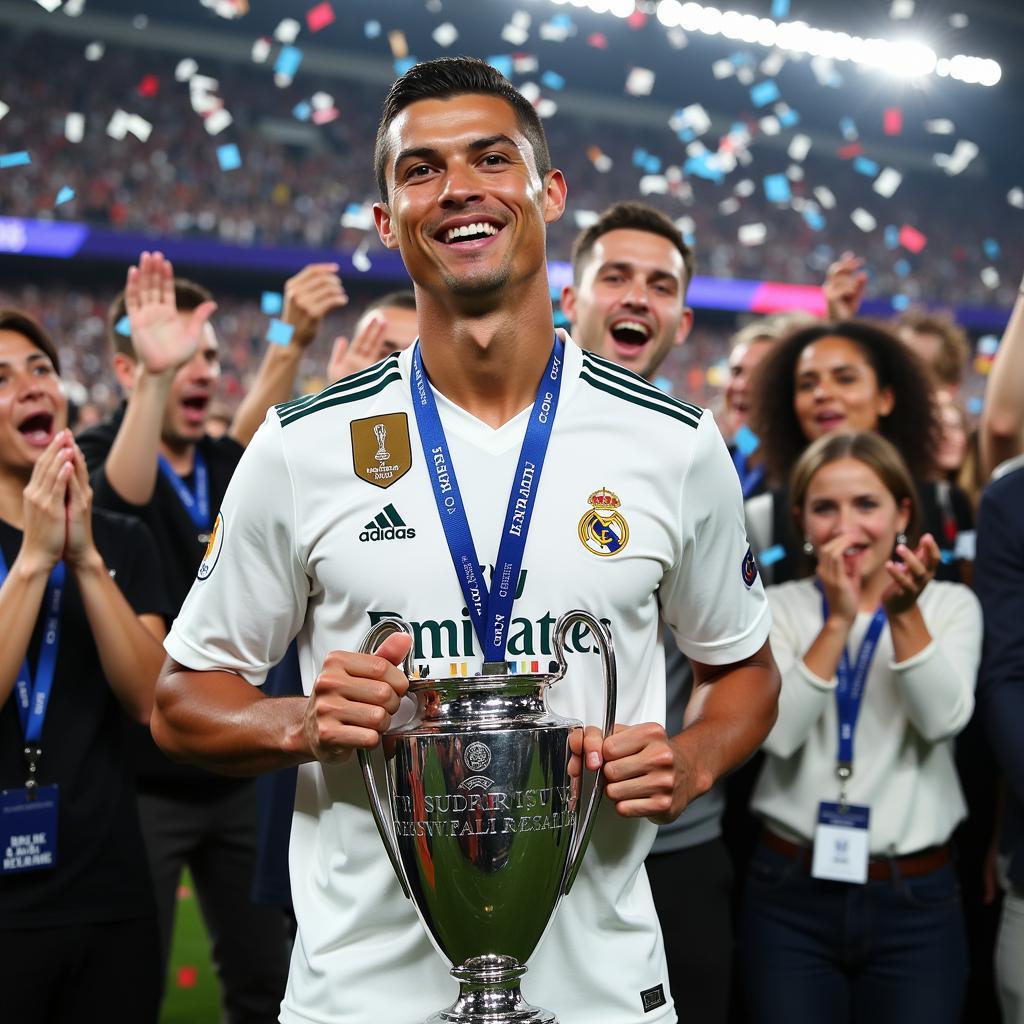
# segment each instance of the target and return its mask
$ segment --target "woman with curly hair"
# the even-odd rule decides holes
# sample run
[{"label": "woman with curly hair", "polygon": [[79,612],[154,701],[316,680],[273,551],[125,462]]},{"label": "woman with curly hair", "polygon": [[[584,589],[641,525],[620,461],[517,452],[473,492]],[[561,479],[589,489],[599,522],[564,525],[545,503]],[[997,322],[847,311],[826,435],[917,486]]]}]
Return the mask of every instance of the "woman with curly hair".
[{"label": "woman with curly hair", "polygon": [[[762,563],[767,582],[783,582],[796,576],[799,544],[792,532],[785,482],[793,466],[810,442],[835,431],[865,430],[877,432],[896,447],[917,483],[918,504],[926,530],[934,535],[943,553],[937,576],[941,579],[960,580],[959,557],[970,553],[956,547],[959,534],[970,531],[971,523],[962,519],[970,503],[951,500],[949,488],[940,489],[933,479],[939,442],[938,424],[927,372],[916,356],[885,327],[859,319],[832,324],[818,323],[798,329],[776,344],[758,367],[752,387],[751,427],[760,439],[764,463],[773,491],[747,501],[747,522],[752,544]],[[786,553],[765,566],[764,552],[782,547]]]}]

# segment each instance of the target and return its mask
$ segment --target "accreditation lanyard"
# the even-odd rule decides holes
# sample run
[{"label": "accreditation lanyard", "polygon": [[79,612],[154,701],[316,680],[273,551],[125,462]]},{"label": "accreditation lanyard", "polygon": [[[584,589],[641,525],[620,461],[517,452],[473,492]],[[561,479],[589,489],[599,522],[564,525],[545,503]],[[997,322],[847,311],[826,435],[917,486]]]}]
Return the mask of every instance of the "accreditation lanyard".
[{"label": "accreditation lanyard", "polygon": [[[859,713],[868,675],[886,619],[884,608],[880,606],[874,613],[852,664],[848,652],[844,647],[836,672],[837,677],[836,696],[838,719],[838,741],[837,772],[841,785],[841,802],[845,802],[845,784],[852,774],[854,753],[853,742]],[[829,606],[824,590],[818,582],[822,598],[822,609],[823,621],[827,621],[829,614]]]},{"label": "accreditation lanyard", "polygon": [[[34,677],[30,670],[27,653],[16,679],[15,688],[17,706],[26,745],[37,746],[40,740],[54,678],[58,649],[66,570],[64,562],[59,560],[52,570],[47,583],[44,598],[44,628],[37,667]],[[7,578],[8,570],[4,555],[0,551],[0,585]]]},{"label": "accreditation lanyard", "polygon": [[170,484],[195,525],[201,531],[209,530],[211,524],[209,492],[209,477],[205,459],[197,446],[194,451],[194,489],[190,488],[171,466],[167,459],[162,455],[157,456],[160,471]]},{"label": "accreditation lanyard", "polygon": [[490,591],[482,574],[453,463],[430,383],[423,365],[419,340],[413,350],[411,387],[414,412],[440,518],[455,569],[485,657],[484,673],[506,671],[505,651],[512,610],[536,497],[557,407],[564,361],[564,344],[556,338],[533,405],[509,499]]},{"label": "accreditation lanyard", "polygon": [[751,493],[763,482],[765,475],[764,466],[758,466],[749,469],[749,456],[737,448],[733,453],[733,462],[741,483],[742,495],[744,499],[750,498]]}]

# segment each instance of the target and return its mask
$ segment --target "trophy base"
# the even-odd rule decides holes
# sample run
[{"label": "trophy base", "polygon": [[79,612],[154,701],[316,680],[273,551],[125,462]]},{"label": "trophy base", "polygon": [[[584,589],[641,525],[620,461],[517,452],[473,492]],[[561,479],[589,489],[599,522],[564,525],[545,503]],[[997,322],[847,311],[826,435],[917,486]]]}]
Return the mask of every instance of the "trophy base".
[{"label": "trophy base", "polygon": [[510,956],[487,954],[469,959],[458,967],[452,968],[451,973],[460,983],[459,997],[452,1006],[431,1016],[424,1024],[559,1024],[554,1013],[530,1005],[523,999],[518,982],[528,969]]}]

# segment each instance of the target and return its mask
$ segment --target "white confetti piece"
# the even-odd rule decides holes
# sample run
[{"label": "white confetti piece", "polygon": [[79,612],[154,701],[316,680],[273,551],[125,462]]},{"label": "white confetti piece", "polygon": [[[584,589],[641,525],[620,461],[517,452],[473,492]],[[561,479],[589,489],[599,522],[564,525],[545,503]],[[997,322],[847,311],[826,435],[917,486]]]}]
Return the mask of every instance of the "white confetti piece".
[{"label": "white confetti piece", "polygon": [[804,169],[798,164],[791,164],[787,167],[786,176],[790,181],[796,182],[803,181],[805,174]]},{"label": "white confetti piece", "polygon": [[37,4],[41,7],[45,9],[48,13],[52,13],[58,9],[64,0],[36,0]]},{"label": "white confetti piece", "polygon": [[905,20],[912,17],[915,9],[915,0],[892,0],[890,8],[890,18],[894,20]]},{"label": "white confetti piece", "polygon": [[362,245],[353,252],[352,259],[353,265],[358,272],[365,273],[371,269],[372,264],[367,254],[366,246]]},{"label": "white confetti piece", "polygon": [[639,188],[641,195],[663,194],[667,194],[669,190],[669,184],[667,178],[663,175],[653,174],[651,175],[645,175],[640,179]]},{"label": "white confetti piece", "polygon": [[212,136],[219,134],[233,123],[233,117],[225,108],[221,108],[213,111],[204,121],[205,130]]},{"label": "white confetti piece", "polygon": [[175,80],[179,82],[186,82],[191,80],[194,75],[198,72],[198,63],[192,58],[183,58],[176,66],[174,74]]},{"label": "white confetti piece", "polygon": [[1000,276],[998,270],[994,267],[990,266],[982,269],[980,273],[981,280],[985,286],[991,290],[998,288],[1000,283]]},{"label": "white confetti piece", "polygon": [[557,103],[553,100],[549,98],[542,98],[536,105],[536,110],[539,117],[545,119],[554,115],[557,111]]},{"label": "white confetti piece", "polygon": [[501,32],[501,38],[511,46],[522,46],[528,41],[529,33],[527,29],[521,28],[510,23],[505,25]]},{"label": "white confetti piece", "polygon": [[852,221],[858,228],[866,233],[874,230],[877,226],[877,220],[871,213],[858,206],[850,215]]},{"label": "white confetti piece", "polygon": [[712,122],[704,107],[695,103],[674,113],[668,125],[676,132],[689,130],[695,136],[700,136],[706,133],[711,127]]},{"label": "white confetti piece", "polygon": [[767,136],[774,136],[779,134],[781,130],[781,126],[778,118],[773,115],[769,115],[760,119],[759,126],[763,134]]},{"label": "white confetti piece", "polygon": [[680,27],[676,26],[669,29],[666,34],[669,44],[676,50],[682,50],[688,45],[689,40],[684,31]]},{"label": "white confetti piece", "polygon": [[455,26],[449,22],[445,22],[440,25],[433,31],[432,36],[437,45],[446,48],[452,45],[458,39],[459,34]]},{"label": "white confetti piece", "polygon": [[712,71],[713,77],[720,80],[730,77],[735,74],[736,68],[732,61],[727,58],[716,60],[712,65]]},{"label": "white confetti piece", "polygon": [[947,135],[952,134],[955,130],[955,126],[953,121],[948,119],[933,119],[924,121],[924,126],[926,131],[931,134]]},{"label": "white confetti piece", "polygon": [[740,209],[741,205],[740,201],[734,197],[730,197],[721,201],[718,206],[719,213],[724,216],[728,216],[736,212]]},{"label": "white confetti piece", "polygon": [[251,50],[251,58],[254,63],[264,63],[268,60],[271,50],[271,41],[265,37],[260,37],[253,42]]},{"label": "white confetti piece", "polygon": [[117,109],[112,116],[106,128],[106,134],[111,138],[117,141],[123,140],[127,134],[128,126],[128,114],[121,109]]},{"label": "white confetti piece", "polygon": [[138,139],[143,142],[147,142],[153,128],[152,124],[144,118],[136,114],[129,114],[126,125],[127,131],[134,135]]},{"label": "white confetti piece", "polygon": [[515,73],[524,75],[533,74],[538,70],[539,65],[536,57],[528,54],[518,54],[513,57],[513,69]]},{"label": "white confetti piece", "polygon": [[78,17],[84,12],[86,0],[67,0],[64,6],[62,13],[69,17]]},{"label": "white confetti piece", "polygon": [[1017,187],[1013,187],[1007,195],[1007,201],[1013,206],[1020,209],[1024,209],[1024,189]]},{"label": "white confetti piece", "polygon": [[819,186],[814,189],[814,195],[821,207],[825,209],[833,209],[836,205],[836,199],[833,193],[825,186]]},{"label": "white confetti piece", "polygon": [[374,226],[372,207],[366,205],[350,204],[341,217],[341,225],[346,228],[368,231]]},{"label": "white confetti piece", "polygon": [[74,112],[70,112],[65,116],[64,135],[68,142],[75,143],[81,142],[84,136],[85,124],[85,118],[82,113]]},{"label": "white confetti piece", "polygon": [[333,96],[323,91],[318,91],[311,96],[310,103],[314,110],[325,110],[333,107],[335,102]]},{"label": "white confetti piece", "polygon": [[94,62],[98,61],[103,57],[105,50],[105,46],[103,42],[99,41],[95,41],[88,44],[85,49],[84,53],[86,61]]},{"label": "white confetti piece", "polygon": [[767,232],[766,224],[761,223],[754,223],[741,226],[738,231],[738,239],[741,245],[750,247],[763,244],[766,238]]},{"label": "white confetti piece", "polygon": [[599,218],[599,214],[595,211],[591,210],[576,210],[573,215],[576,229],[584,230],[597,222]]},{"label": "white confetti piece", "polygon": [[957,141],[952,154],[934,154],[933,162],[951,176],[955,176],[963,172],[979,153],[978,145],[970,141],[961,139]]},{"label": "white confetti piece", "polygon": [[734,193],[741,198],[745,198],[751,196],[757,188],[752,179],[744,179],[737,183],[734,189]]},{"label": "white confetti piece", "polygon": [[10,108],[7,104],[0,100],[0,121],[9,112]]},{"label": "white confetti piece", "polygon": [[625,90],[628,94],[636,96],[646,96],[651,93],[655,79],[655,73],[649,69],[634,66],[629,72],[625,85]]},{"label": "white confetti piece", "polygon": [[538,84],[531,81],[523,82],[519,87],[519,91],[527,101],[532,105],[536,105],[540,97],[540,88]]},{"label": "white confetti piece", "polygon": [[902,175],[893,168],[885,167],[875,180],[873,184],[874,191],[885,198],[890,198],[896,191],[899,187],[902,181]]},{"label": "white confetti piece", "polygon": [[780,51],[773,51],[760,63],[760,70],[763,75],[768,78],[776,78],[786,63],[786,58]]},{"label": "white confetti piece", "polygon": [[737,79],[742,85],[747,86],[751,85],[754,81],[756,76],[754,70],[747,66],[742,66],[737,69],[736,74]]},{"label": "white confetti piece", "polygon": [[791,140],[787,152],[790,159],[799,163],[805,159],[811,149],[812,143],[809,136],[802,134],[796,134]]},{"label": "white confetti piece", "polygon": [[292,44],[297,37],[301,29],[300,23],[296,20],[292,18],[284,18],[277,26],[274,31],[274,38],[279,42],[286,45]]}]

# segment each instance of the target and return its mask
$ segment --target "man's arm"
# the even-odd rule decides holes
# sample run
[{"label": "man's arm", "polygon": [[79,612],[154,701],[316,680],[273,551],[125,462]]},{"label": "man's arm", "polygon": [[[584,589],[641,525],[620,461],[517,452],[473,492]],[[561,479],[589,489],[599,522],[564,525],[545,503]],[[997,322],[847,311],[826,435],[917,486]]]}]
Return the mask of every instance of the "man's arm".
[{"label": "man's arm", "polygon": [[996,356],[987,382],[979,436],[982,480],[987,481],[997,466],[1004,461],[1014,457],[1024,450],[1024,346],[1024,280]]},{"label": "man's arm", "polygon": [[248,776],[316,760],[325,763],[344,762],[355,748],[372,749],[386,730],[409,684],[400,667],[412,641],[402,633],[387,638],[373,655],[336,651],[329,654],[309,697],[269,697],[237,675],[223,671],[193,671],[168,658],[157,685],[151,728],[155,741],[170,756],[225,775]]},{"label": "man's arm", "polygon": [[647,817],[659,823],[675,820],[688,804],[711,788],[717,780],[747,760],[760,747],[776,719],[780,679],[767,641],[754,655],[733,664],[714,666],[692,661],[696,685],[687,710],[688,725],[671,739],[661,725],[653,723],[616,727],[614,735],[601,741],[600,730],[588,728],[583,744],[590,770],[603,766],[607,794],[622,817]]},{"label": "man's arm", "polygon": [[315,338],[324,317],[329,311],[346,306],[348,299],[337,272],[338,264],[310,264],[285,283],[283,321],[294,328],[288,345],[269,344],[254,382],[239,407],[229,429],[229,435],[241,445],[246,446],[264,419],[269,407],[289,400],[293,395],[296,375],[303,353]]}]

